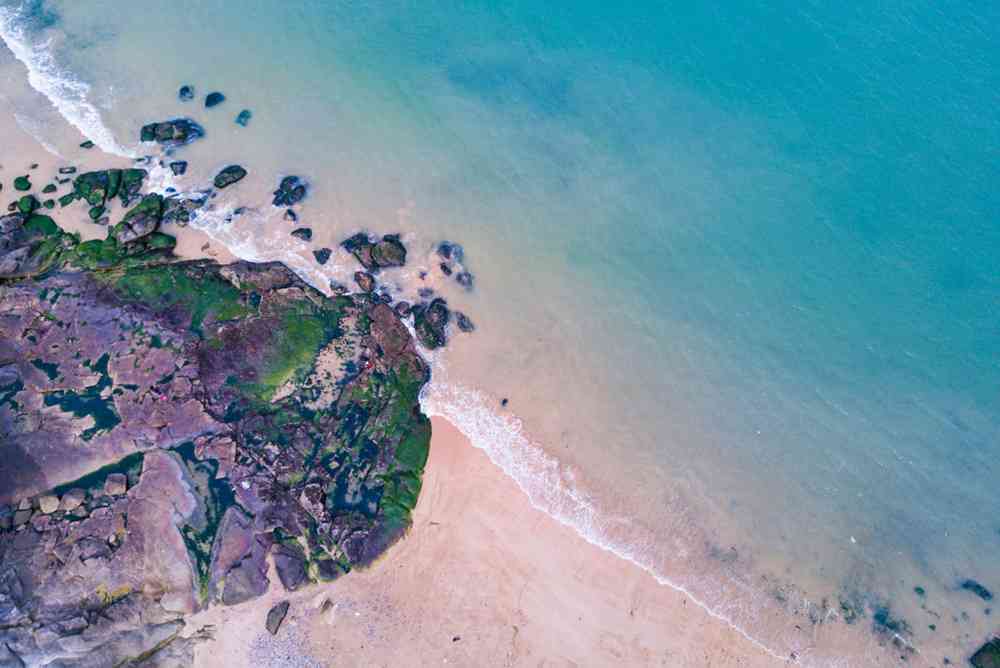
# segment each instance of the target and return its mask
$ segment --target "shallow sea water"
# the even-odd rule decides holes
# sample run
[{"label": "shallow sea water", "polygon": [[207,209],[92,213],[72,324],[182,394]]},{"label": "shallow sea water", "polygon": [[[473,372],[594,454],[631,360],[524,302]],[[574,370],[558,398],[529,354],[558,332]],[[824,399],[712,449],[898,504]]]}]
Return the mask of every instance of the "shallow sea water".
[{"label": "shallow sea water", "polygon": [[[356,267],[343,252],[320,268],[310,254],[359,230],[402,233],[415,261],[386,280],[400,296],[430,284],[475,321],[478,329],[438,355],[425,407],[454,421],[518,481],[534,501],[594,540],[643,565],[783,656],[810,646],[814,619],[844,616],[841,601],[866,613],[854,626],[880,627],[873,619],[906,621],[905,637],[927,661],[960,657],[996,627],[983,602],[957,586],[966,577],[1000,589],[998,301],[1000,97],[996,7],[979,3],[863,3],[847,7],[742,3],[688,7],[658,3],[439,3],[430,8],[403,2],[180,2],[171,4],[0,0],[0,26],[8,46],[63,114],[28,103],[19,113],[34,134],[71,146],[62,115],[108,151],[141,155],[137,127],[148,121],[187,114],[207,127],[208,138],[176,153],[192,165],[176,188],[202,188],[222,165],[239,162],[251,171],[245,181],[221,194],[198,225],[243,258],[284,260],[320,287],[348,280]],[[314,244],[300,244],[268,200],[281,175],[304,175],[313,185],[300,221],[314,230]],[[469,293],[440,275],[433,249],[442,238],[461,243],[477,286]],[[874,657],[825,646],[808,655],[814,664],[867,665]],[[194,84],[200,99],[186,105],[175,98],[180,84]],[[201,97],[214,89],[226,93],[226,103],[206,111]],[[247,129],[232,122],[243,107],[254,113]]]}]

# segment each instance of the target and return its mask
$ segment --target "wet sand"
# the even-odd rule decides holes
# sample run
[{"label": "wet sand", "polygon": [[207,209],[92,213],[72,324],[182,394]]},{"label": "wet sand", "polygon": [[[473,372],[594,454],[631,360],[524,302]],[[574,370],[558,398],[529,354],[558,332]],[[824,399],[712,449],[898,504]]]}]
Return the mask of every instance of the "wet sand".
[{"label": "wet sand", "polygon": [[[371,568],[351,573],[333,583],[308,587],[287,597],[272,572],[272,589],[265,597],[234,608],[214,608],[190,620],[192,631],[204,624],[215,625],[215,641],[197,646],[196,666],[314,666],[463,665],[517,666],[566,665],[695,666],[771,666],[784,664],[693,604],[685,595],[661,585],[637,567],[585,542],[576,533],[534,508],[511,480],[448,422],[435,417],[431,453],[410,533]],[[285,598],[293,604],[280,631],[273,639],[263,628],[268,607]]]}]

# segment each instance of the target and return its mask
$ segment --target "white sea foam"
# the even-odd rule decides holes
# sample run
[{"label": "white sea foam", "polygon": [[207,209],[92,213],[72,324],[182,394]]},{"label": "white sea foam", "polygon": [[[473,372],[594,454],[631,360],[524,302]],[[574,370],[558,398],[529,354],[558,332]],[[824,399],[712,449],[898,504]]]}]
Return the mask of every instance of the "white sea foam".
[{"label": "white sea foam", "polygon": [[64,118],[89,139],[106,152],[123,156],[132,156],[132,152],[121,146],[103,122],[100,112],[89,99],[90,86],[70,72],[59,66],[51,51],[55,39],[51,35],[42,41],[33,41],[24,26],[26,7],[23,3],[15,8],[0,7],[0,37],[18,60],[27,68],[29,84],[47,98]]}]

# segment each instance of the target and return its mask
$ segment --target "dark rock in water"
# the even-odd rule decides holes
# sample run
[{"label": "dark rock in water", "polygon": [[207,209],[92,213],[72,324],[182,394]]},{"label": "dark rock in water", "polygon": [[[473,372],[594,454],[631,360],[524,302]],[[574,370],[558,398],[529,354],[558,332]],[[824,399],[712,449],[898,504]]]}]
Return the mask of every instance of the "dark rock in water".
[{"label": "dark rock in water", "polygon": [[47,209],[54,209],[56,204],[55,200],[51,199],[47,199],[41,204]]},{"label": "dark rock in water", "polygon": [[994,638],[982,646],[970,659],[970,664],[976,668],[1000,668],[1000,638]]},{"label": "dark rock in water", "polygon": [[220,92],[212,92],[206,96],[205,103],[205,108],[211,108],[216,106],[220,104],[226,100],[225,96]]},{"label": "dark rock in water", "polygon": [[238,115],[235,120],[236,124],[237,124],[243,127],[247,126],[252,116],[252,112],[250,110],[244,109]]},{"label": "dark rock in water", "polygon": [[20,191],[27,191],[31,190],[32,186],[29,177],[25,175],[26,176],[19,176],[15,178],[13,183],[15,190]]},{"label": "dark rock in water", "polygon": [[183,85],[179,90],[178,95],[179,99],[185,102],[193,100],[195,96],[195,90],[193,86],[189,85]]},{"label": "dark rock in water", "polygon": [[401,318],[404,318],[410,315],[411,310],[411,306],[408,302],[404,301],[400,301],[395,305],[394,310],[397,315]]},{"label": "dark rock in water", "polygon": [[76,192],[71,192],[59,198],[60,207],[65,207],[72,203],[76,200],[77,196]]},{"label": "dark rock in water", "polygon": [[275,635],[278,631],[289,609],[289,602],[282,601],[270,609],[267,615],[266,622],[266,628],[270,634]]},{"label": "dark rock in water", "polygon": [[60,167],[57,172],[62,175],[71,175],[77,173],[77,168],[72,166],[68,167]]},{"label": "dark rock in water", "polygon": [[207,193],[201,193],[171,196],[164,199],[163,214],[160,224],[168,224],[173,223],[183,227],[193,220],[198,210],[204,206],[208,199]]},{"label": "dark rock in water", "polygon": [[982,599],[986,601],[992,600],[993,596],[992,592],[976,581],[971,579],[967,579],[961,583],[960,588],[971,592]]},{"label": "dark rock in water", "polygon": [[392,297],[388,290],[383,288],[373,296],[377,303],[387,304],[387,305],[392,303]]},{"label": "dark rock in water", "polygon": [[427,348],[432,350],[443,346],[447,344],[446,328],[450,318],[450,312],[445,301],[440,298],[436,298],[428,305],[420,305],[413,307],[412,312],[414,316],[414,326],[419,341]]},{"label": "dark rock in water", "polygon": [[87,141],[82,142],[79,146],[84,149],[91,149],[95,146],[94,142],[90,140],[85,140]]},{"label": "dark rock in water", "polygon": [[291,209],[287,209],[283,217],[285,221],[294,222],[298,222],[298,215]]},{"label": "dark rock in water", "polygon": [[179,118],[166,121],[148,124],[141,128],[141,142],[155,142],[165,147],[172,148],[186,145],[204,136],[204,130],[200,125],[188,118]]},{"label": "dark rock in water", "polygon": [[506,407],[509,403],[509,399],[507,398],[503,398],[501,401],[501,405],[502,407]]},{"label": "dark rock in water", "polygon": [[460,330],[467,333],[475,330],[475,325],[464,313],[457,311],[454,312],[457,326]]},{"label": "dark rock in water", "polygon": [[349,289],[344,285],[336,281],[331,280],[330,285],[331,290],[334,295],[344,295],[348,293]]},{"label": "dark rock in water", "polygon": [[359,271],[354,274],[354,279],[355,281],[363,292],[370,293],[374,291],[375,287],[375,280],[374,276],[367,272]]},{"label": "dark rock in water", "polygon": [[462,247],[458,244],[446,241],[442,241],[438,246],[436,251],[439,256],[446,260],[458,262],[462,261],[464,254]]},{"label": "dark rock in water", "polygon": [[448,263],[443,262],[438,265],[440,269],[445,276],[452,276],[453,270]]},{"label": "dark rock in water", "polygon": [[473,287],[474,279],[471,273],[467,271],[462,271],[455,275],[455,279],[460,285],[470,291]]},{"label": "dark rock in water", "polygon": [[187,161],[175,161],[168,164],[174,176],[181,176],[185,174],[187,169],[188,164]]},{"label": "dark rock in water", "polygon": [[295,228],[291,233],[291,235],[302,240],[307,242],[311,241],[312,237],[312,232],[311,228]]},{"label": "dark rock in water", "polygon": [[57,188],[57,186],[53,184],[48,184],[43,188],[42,193],[45,194],[50,194],[56,192]]},{"label": "dark rock in water", "polygon": [[236,183],[241,180],[247,175],[247,171],[239,165],[231,165],[226,167],[215,176],[213,183],[217,188],[222,189]]},{"label": "dark rock in water", "polygon": [[366,234],[362,232],[354,235],[342,243],[342,247],[355,256],[362,265],[370,272],[376,272],[384,268],[405,266],[407,252],[398,235],[384,235],[380,241],[374,241]]},{"label": "dark rock in water", "polygon": [[90,209],[88,213],[91,220],[96,221],[102,216],[105,211],[105,206],[95,206]]},{"label": "dark rock in water", "polygon": [[17,210],[23,214],[30,214],[40,207],[40,202],[32,195],[25,195],[18,200],[17,205]]},{"label": "dark rock in water", "polygon": [[307,188],[298,176],[286,176],[281,181],[277,190],[273,193],[274,197],[271,203],[275,206],[292,206],[302,201],[305,197],[307,193]]},{"label": "dark rock in water", "polygon": [[76,198],[84,200],[92,206],[104,206],[108,200],[118,196],[123,206],[128,207],[132,200],[137,197],[147,173],[143,170],[135,169],[115,170],[88,172],[77,176],[74,182],[74,193]]},{"label": "dark rock in water", "polygon": [[330,258],[332,254],[332,250],[328,248],[322,248],[314,251],[313,252],[315,258],[320,265],[325,265]]},{"label": "dark rock in water", "polygon": [[159,226],[163,213],[163,198],[157,194],[151,194],[143,197],[142,201],[125,214],[121,222],[113,228],[111,234],[119,244],[128,244],[147,236],[156,231]]}]

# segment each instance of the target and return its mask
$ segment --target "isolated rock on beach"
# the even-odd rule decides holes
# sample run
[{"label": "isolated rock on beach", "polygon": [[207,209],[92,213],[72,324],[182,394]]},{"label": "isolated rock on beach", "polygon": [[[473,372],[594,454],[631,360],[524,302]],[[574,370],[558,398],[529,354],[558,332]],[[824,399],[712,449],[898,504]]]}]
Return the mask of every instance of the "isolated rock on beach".
[{"label": "isolated rock on beach", "polygon": [[322,248],[313,251],[313,254],[317,262],[321,265],[325,265],[329,260],[332,254],[332,250],[328,248]]},{"label": "isolated rock on beach", "polygon": [[311,228],[307,228],[297,228],[291,231],[291,236],[295,237],[303,241],[308,242],[312,240],[312,232]]},{"label": "isolated rock on beach", "polygon": [[230,165],[221,170],[215,177],[213,183],[218,189],[223,189],[240,181],[247,175],[247,171],[240,165]]},{"label": "isolated rock on beach", "polygon": [[271,635],[276,635],[289,609],[289,604],[286,600],[277,604],[269,610],[266,620],[266,628]]},{"label": "isolated rock on beach", "polygon": [[252,113],[250,110],[244,109],[238,115],[235,120],[235,123],[243,127],[246,127],[252,117]]},{"label": "isolated rock on beach", "polygon": [[187,118],[180,118],[148,124],[141,128],[141,142],[155,142],[165,147],[174,148],[188,144],[204,136],[204,131],[202,127],[192,120]]}]

